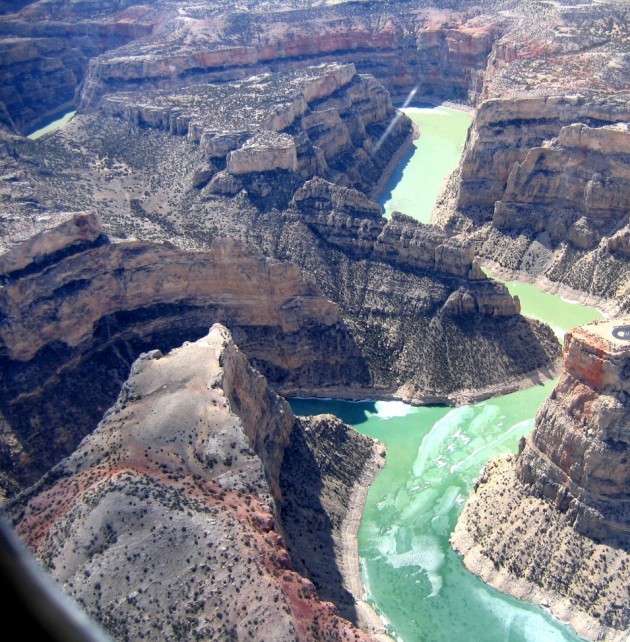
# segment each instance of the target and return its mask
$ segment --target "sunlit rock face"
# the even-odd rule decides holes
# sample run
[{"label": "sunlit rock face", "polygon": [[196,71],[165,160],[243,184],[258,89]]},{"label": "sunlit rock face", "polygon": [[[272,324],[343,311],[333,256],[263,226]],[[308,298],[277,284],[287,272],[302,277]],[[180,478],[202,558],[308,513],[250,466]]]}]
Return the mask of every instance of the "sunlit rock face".
[{"label": "sunlit rock face", "polygon": [[628,405],[630,353],[630,341],[614,338],[613,329],[628,322],[628,317],[619,320],[585,326],[568,333],[564,349],[564,373],[556,388],[539,413],[536,428],[519,457],[516,473],[522,481],[532,487],[532,492],[549,498],[562,510],[571,514],[577,530],[596,540],[619,541],[627,548],[630,544],[630,467],[627,462],[630,455],[630,409]]},{"label": "sunlit rock face", "polygon": [[[340,530],[348,508],[346,500],[370,459],[376,455],[374,442],[329,416],[297,420],[286,401],[271,391],[262,375],[253,370],[225,327],[215,325],[207,335],[164,354],[156,349],[144,354],[136,361],[116,403],[76,451],[10,506],[17,530],[54,578],[115,638],[168,640],[178,638],[279,640],[372,639],[340,617],[332,603],[320,601],[314,584],[295,571],[282,534],[301,542],[297,526],[323,501],[318,517],[323,527],[309,529],[318,546],[319,566],[340,577]],[[338,444],[347,457],[347,466],[325,466],[330,450]],[[284,470],[301,470],[306,476],[281,487]],[[278,519],[284,502],[293,508],[286,526]],[[307,430],[321,435],[326,448],[307,437]],[[305,493],[312,499],[309,508],[299,502]],[[295,552],[298,559],[307,555],[304,549]],[[320,470],[310,462],[316,459],[322,464]],[[301,438],[302,449],[291,445]]]},{"label": "sunlit rock face", "polygon": [[532,434],[521,443],[518,456],[492,462],[487,466],[459,521],[452,540],[468,567],[499,588],[520,597],[550,606],[555,615],[572,624],[580,634],[590,639],[626,640],[630,624],[630,601],[627,590],[630,579],[630,482],[628,460],[630,453],[630,409],[629,396],[630,334],[623,331],[630,318],[624,317],[616,321],[595,322],[567,333],[564,346],[564,370],[559,382],[538,413]]},{"label": "sunlit rock face", "polygon": [[[293,173],[305,180],[317,176],[368,192],[378,180],[397,149],[411,137],[411,124],[408,117],[394,111],[389,94],[374,79],[358,75],[354,64],[337,64],[329,63],[287,72],[252,76],[244,80],[215,84],[197,82],[192,85],[155,90],[142,86],[134,91],[109,94],[102,99],[100,111],[141,127],[150,127],[176,134],[200,145],[206,163],[197,170],[195,186],[201,188],[208,184],[206,192],[233,195],[245,188],[254,196],[255,181],[274,171],[286,177],[286,190],[295,189]],[[259,203],[272,203],[279,186],[260,194]]]}]

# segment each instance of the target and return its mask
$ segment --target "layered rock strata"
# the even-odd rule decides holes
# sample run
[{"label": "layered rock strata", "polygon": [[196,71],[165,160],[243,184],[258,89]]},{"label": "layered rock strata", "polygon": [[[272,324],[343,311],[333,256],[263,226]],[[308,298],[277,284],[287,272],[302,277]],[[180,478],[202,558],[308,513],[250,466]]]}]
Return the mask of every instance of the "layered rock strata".
[{"label": "layered rock strata", "polygon": [[0,18],[0,78],[0,103],[5,111],[5,117],[0,120],[22,132],[26,132],[73,105],[75,92],[86,72],[90,60],[111,48],[117,48],[137,38],[150,35],[157,18],[156,13],[146,6],[129,7],[133,3],[107,1],[99,3],[31,3],[20,11],[19,3],[10,2],[12,11]]},{"label": "layered rock strata", "polygon": [[[406,2],[404,16],[381,2],[355,3],[319,3],[315,8],[278,0],[264,4],[242,3],[228,6],[219,2],[184,6],[175,2],[162,2],[158,5],[134,5],[128,2],[80,3],[35,3],[0,18],[0,31],[6,80],[0,98],[7,108],[7,115],[21,131],[68,103],[82,80],[79,98],[82,107],[95,106],[104,94],[142,85],[173,88],[202,77],[207,83],[233,80],[268,71],[295,69],[317,61],[338,61],[357,64],[360,72],[373,74],[395,93],[409,93],[414,87],[423,94],[474,100],[480,92],[487,56],[500,30],[495,15],[476,16],[480,7],[465,14],[420,2]],[[111,56],[97,57],[109,49],[117,51]],[[84,79],[89,58],[93,60]]]},{"label": "layered rock strata", "polygon": [[[340,617],[332,603],[319,600],[314,584],[293,570],[275,505],[289,504],[306,491],[316,500],[326,496],[319,518],[343,522],[346,507],[332,493],[349,494],[372,451],[373,442],[330,418],[295,419],[287,403],[270,391],[261,375],[251,368],[225,328],[215,325],[207,336],[164,355],[154,349],[136,361],[117,401],[94,432],[84,440],[76,451],[8,507],[19,533],[62,587],[117,639],[196,639],[369,640],[368,636]],[[326,459],[321,446],[312,440],[300,453],[290,444],[310,430],[327,432],[328,444],[345,443],[350,466],[318,469],[307,463],[315,456]],[[291,452],[291,468],[299,467],[301,456],[318,491],[314,492],[305,479],[282,486],[286,454]],[[335,568],[332,546],[336,531],[321,529],[319,554]],[[283,527],[288,537],[292,536],[292,522]]]},{"label": "layered rock strata", "polygon": [[[70,60],[84,44],[59,51],[54,37],[101,30],[104,48],[118,47],[92,60],[78,96],[83,110],[113,109],[110,99],[115,95],[153,91],[166,103],[165,94],[198,84],[242,83],[253,76],[302,68],[307,63],[353,63],[360,73],[371,73],[397,95],[415,94],[464,101],[481,107],[461,170],[462,186],[439,221],[458,231],[486,222],[483,231],[475,231],[483,255],[512,273],[532,279],[540,278],[589,296],[594,301],[612,300],[627,308],[626,226],[613,221],[621,205],[616,198],[608,204],[607,171],[615,164],[614,181],[627,171],[627,161],[607,154],[554,142],[563,128],[583,124],[594,130],[627,124],[628,6],[618,2],[566,4],[483,0],[463,13],[438,3],[406,1],[395,14],[386,2],[322,3],[315,8],[276,0],[261,6],[245,2],[227,8],[220,3],[185,6],[166,1],[157,6],[126,7],[126,3],[86,4],[34,3],[0,20],[0,32],[6,33],[8,110],[0,108],[2,122],[22,122],[20,112],[32,121],[39,108],[46,112],[52,93],[67,97],[78,81],[77,65]],[[233,174],[201,162],[191,182],[201,185],[212,179],[212,190],[228,195],[245,188],[260,203],[273,202],[275,190],[269,190],[269,182],[247,172],[251,167],[280,168],[292,192],[293,145],[282,136],[254,137],[234,159]],[[582,204],[572,216],[555,178],[541,181],[542,171],[528,178],[527,154],[544,147],[558,153],[545,152],[544,162],[560,162],[566,170],[562,179]],[[373,171],[363,154],[350,158],[349,151],[336,158],[341,166],[332,167],[333,181],[348,185],[373,184]],[[325,110],[310,122],[311,129],[335,131],[334,140],[346,140],[334,114]],[[601,186],[606,197],[597,205],[606,225],[578,215]],[[313,176],[323,166],[321,157],[306,144],[301,171]],[[130,98],[134,110],[150,119],[162,119],[163,111],[154,100],[145,104]],[[186,114],[175,104],[167,125],[180,132],[188,129]],[[560,225],[540,223],[554,207],[558,192],[563,221]],[[48,69],[61,70],[55,91],[39,87]],[[222,157],[245,142],[230,136],[215,143],[223,148]],[[590,157],[577,172],[570,170],[577,154]],[[135,39],[121,48],[112,33]],[[507,183],[516,163],[521,180]],[[47,55],[31,54],[39,47],[51,49]],[[558,244],[552,237],[566,231],[566,237]],[[282,191],[278,204],[285,205],[288,195]],[[357,132],[344,121],[352,137]],[[501,202],[492,223],[496,201]],[[11,186],[21,194],[22,184]],[[623,190],[623,181],[612,188]]]},{"label": "layered rock strata", "polygon": [[[482,75],[487,57],[500,30],[489,15],[474,16],[482,11],[478,7],[467,14],[419,2],[406,2],[404,15],[379,2],[355,3],[322,3],[315,7],[288,7],[286,2],[272,3],[264,13],[257,6],[247,12],[229,11],[220,6],[180,8],[176,19],[166,13],[164,22],[152,35],[92,61],[79,92],[81,109],[88,109],[97,104],[103,95],[140,82],[146,85],[176,87],[196,75],[215,83],[242,77],[262,71],[293,69],[316,60],[354,62],[361,73],[370,73],[395,93],[407,93],[414,89],[428,95],[449,95],[467,101],[481,91]],[[156,52],[155,44],[158,38],[169,42],[168,51]]]},{"label": "layered rock strata", "polygon": [[[483,258],[494,263],[507,276],[534,280],[547,289],[560,291],[612,309],[627,308],[628,261],[625,252],[628,204],[626,197],[630,164],[626,131],[630,122],[628,79],[627,7],[616,3],[584,4],[578,7],[546,6],[528,7],[535,14],[539,13],[540,23],[533,19],[529,26],[517,19],[495,44],[484,77],[483,97],[472,127],[462,163],[450,190],[451,202],[434,219],[452,230],[466,230],[476,238]],[[533,24],[547,24],[546,29],[534,30]]]},{"label": "layered rock strata", "polygon": [[[246,187],[252,192],[252,176],[277,171],[292,173],[307,179],[317,175],[341,184],[367,190],[378,180],[393,153],[411,134],[411,123],[405,115],[395,113],[388,93],[372,78],[359,76],[353,64],[326,64],[287,73],[277,73],[251,77],[243,81],[219,84],[198,83],[186,87],[152,92],[140,91],[110,94],[102,100],[101,111],[122,118],[139,126],[155,127],[181,135],[200,145],[207,163],[197,170],[195,185],[200,188],[209,182],[208,191],[233,195]],[[269,201],[270,194],[260,194]]]},{"label": "layered rock strata", "polygon": [[630,363],[630,345],[622,332],[629,319],[624,317],[616,321],[599,322],[578,328],[567,335],[564,347],[564,369],[561,379],[537,415],[533,433],[521,445],[518,456],[491,463],[484,472],[459,521],[452,542],[462,553],[467,566],[498,587],[517,596],[545,604],[560,618],[570,622],[580,634],[592,639],[625,640],[630,628],[630,601],[627,590],[630,580],[630,525],[628,405],[628,367]]},{"label": "layered rock strata", "polygon": [[0,292],[1,411],[11,428],[3,443],[10,463],[3,471],[21,483],[33,481],[61,456],[69,454],[112,402],[134,358],[149,346],[165,349],[202,335],[215,320],[229,324],[249,357],[279,385],[294,389],[369,385],[369,373],[358,347],[339,315],[339,311],[295,266],[267,259],[231,240],[216,241],[206,253],[186,253],[172,246],[141,242],[110,244],[95,216],[79,215],[0,257],[2,285]]},{"label": "layered rock strata", "polygon": [[[200,144],[159,127],[139,127],[125,118],[104,116],[103,112],[77,117],[62,131],[39,142],[10,143],[26,174],[20,183],[32,187],[27,200],[7,204],[4,242],[8,244],[22,233],[27,220],[37,230],[59,211],[89,207],[100,213],[108,234],[120,238],[136,237],[166,239],[186,248],[207,249],[214,238],[230,235],[273,257],[291,261],[310,274],[329,298],[340,306],[341,314],[367,364],[369,392],[338,387],[335,396],[398,395],[414,402],[459,402],[523,384],[534,371],[552,368],[559,348],[550,330],[520,317],[518,305],[503,286],[484,278],[473,259],[474,244],[398,215],[386,223],[377,206],[362,194],[316,177],[307,181],[301,176],[283,168],[255,173],[245,187],[237,186],[235,195],[217,193],[215,181],[220,171],[205,184],[202,175],[209,165]],[[331,382],[325,386],[295,386],[289,390],[301,394],[334,394]],[[368,95],[364,111],[378,110],[380,91]],[[342,92],[367,86],[353,81],[340,87]],[[277,77],[302,83],[305,76],[284,74]],[[447,350],[450,362],[436,356]],[[274,382],[278,379],[267,369],[263,370]],[[232,177],[243,181],[243,173]]]}]

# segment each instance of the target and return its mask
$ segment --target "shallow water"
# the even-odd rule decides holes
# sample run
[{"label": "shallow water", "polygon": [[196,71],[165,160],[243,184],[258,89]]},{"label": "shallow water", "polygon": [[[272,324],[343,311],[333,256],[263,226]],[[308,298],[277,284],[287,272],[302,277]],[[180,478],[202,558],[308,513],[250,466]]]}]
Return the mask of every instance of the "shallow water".
[{"label": "shallow water", "polygon": [[[576,641],[580,639],[542,609],[500,594],[466,570],[448,540],[466,499],[487,460],[517,450],[519,439],[532,430],[535,414],[555,383],[550,383],[464,407],[412,407],[401,402],[349,402],[334,400],[290,400],[296,414],[335,413],[362,433],[381,440],[387,446],[387,464],[369,490],[358,539],[362,576],[367,599],[388,624],[391,636],[406,642],[541,642]],[[414,119],[418,118],[424,133],[412,158],[406,158],[384,197],[387,211],[401,210],[427,222],[443,180],[458,162],[470,117],[454,111],[454,124],[436,107],[436,135],[432,137],[424,119],[431,119],[430,110],[411,111]],[[568,329],[602,317],[598,311],[539,291],[534,285],[507,282],[510,292],[520,296],[523,314],[548,322],[560,338]],[[441,172],[433,173],[457,127],[462,127],[450,161],[443,163]]]},{"label": "shallow water", "polygon": [[392,175],[378,202],[385,207],[385,215],[389,216],[394,211],[399,211],[428,224],[438,195],[446,178],[458,164],[472,118],[468,113],[440,106],[441,107],[409,107],[402,109],[420,127],[420,137]]}]

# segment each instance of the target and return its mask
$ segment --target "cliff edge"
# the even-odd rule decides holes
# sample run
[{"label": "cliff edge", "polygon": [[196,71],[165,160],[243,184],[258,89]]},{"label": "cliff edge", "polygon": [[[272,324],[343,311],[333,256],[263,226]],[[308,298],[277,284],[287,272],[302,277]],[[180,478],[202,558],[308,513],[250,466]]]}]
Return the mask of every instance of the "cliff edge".
[{"label": "cliff edge", "polygon": [[[305,491],[318,501],[325,496],[319,521],[334,520],[336,529],[319,528],[319,564],[330,572],[336,567],[341,589],[343,583],[332,548],[349,506],[331,496],[350,497],[368,461],[382,461],[372,441],[329,417],[311,418],[303,425],[284,400],[269,390],[263,377],[249,365],[225,328],[216,324],[207,336],[164,355],[156,349],[137,359],[116,403],[75,452],[8,506],[17,530],[54,578],[107,630],[118,639],[198,639],[367,640],[372,639],[339,616],[333,604],[319,600],[315,586],[295,571],[283,537],[300,537],[290,520],[280,521],[280,507],[293,503],[298,494]],[[288,445],[311,430],[327,432],[328,447],[340,441],[351,465],[324,469],[309,466],[309,460],[328,457],[312,439],[300,453]],[[299,467],[301,460],[310,477],[287,486],[282,480],[286,466]],[[292,462],[285,461],[290,449]],[[312,557],[302,549],[301,557]]]},{"label": "cliff edge", "polygon": [[627,464],[630,447],[630,411],[628,371],[630,364],[629,317],[613,321],[595,322],[568,332],[564,346],[564,369],[560,380],[538,414],[532,434],[521,443],[518,455],[491,462],[484,471],[459,520],[451,541],[471,570],[501,590],[549,607],[556,616],[570,623],[579,634],[593,640],[626,640],[630,626],[630,599],[627,588],[630,584],[630,469]]}]

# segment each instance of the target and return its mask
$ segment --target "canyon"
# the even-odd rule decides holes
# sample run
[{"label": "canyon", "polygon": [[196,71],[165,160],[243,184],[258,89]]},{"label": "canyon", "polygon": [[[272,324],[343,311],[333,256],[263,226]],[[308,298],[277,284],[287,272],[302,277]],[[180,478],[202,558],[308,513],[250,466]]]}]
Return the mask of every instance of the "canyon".
[{"label": "canyon", "polygon": [[615,338],[613,330],[628,319],[624,317],[618,321],[598,322],[580,327],[567,334],[564,349],[564,366],[561,378],[537,415],[533,432],[521,442],[518,455],[493,461],[484,470],[452,536],[453,546],[462,553],[467,566],[491,584],[520,598],[545,604],[560,618],[571,623],[579,634],[590,639],[625,640],[630,620],[627,592],[630,576],[630,554],[628,550],[628,430],[627,371],[630,349],[625,341]]},{"label": "canyon", "polygon": [[[320,598],[335,602],[341,616],[365,627],[336,559],[355,483],[381,458],[378,449],[332,418],[297,419],[244,362],[247,357],[278,393],[458,404],[539,382],[559,371],[559,348],[549,327],[521,316],[519,301],[481,271],[482,265],[619,313],[628,309],[630,146],[630,13],[624,2],[523,2],[482,0],[465,9],[456,1],[208,3],[49,0],[0,6],[0,253],[0,445],[3,494],[11,499],[10,512],[23,535],[59,581],[117,636],[154,635],[142,613],[159,613],[162,630],[177,635],[263,637],[272,625],[282,639],[320,639],[324,635],[366,638]],[[565,373],[516,459],[489,465],[458,527],[459,547],[472,567],[505,590],[548,604],[586,636],[621,635],[627,628],[627,515],[618,508],[625,500],[625,352],[596,329],[574,330],[565,345]],[[417,132],[389,96],[457,101],[475,110],[461,165],[446,184],[430,226],[395,212],[387,220],[373,199]],[[171,597],[148,587],[164,571],[166,555],[175,559],[183,591],[195,594],[194,612],[163,613]],[[150,414],[149,396],[163,413],[171,384],[183,395],[207,395],[202,405],[166,418],[191,424],[173,435]],[[204,533],[214,533],[226,548],[201,570],[172,549],[187,531],[185,549],[190,560],[204,557]],[[582,568],[571,581],[548,579],[545,541],[561,530],[565,544],[551,561],[554,568]],[[63,129],[34,142],[22,135],[75,104],[78,113]],[[201,354],[216,383],[185,384],[174,375]],[[120,539],[126,540],[130,581],[107,573]],[[227,609],[207,576],[215,571],[231,593]],[[264,577],[269,590],[251,595],[247,574]],[[510,554],[519,540],[539,538],[522,557]],[[207,442],[217,447],[217,461],[198,459]],[[161,397],[156,394],[160,368],[170,377]],[[122,495],[132,497],[130,515],[116,508]],[[239,625],[242,604],[261,606]],[[521,510],[526,523],[508,524]]]},{"label": "canyon", "polygon": [[[172,91],[166,103],[153,92],[111,97],[100,112],[76,116],[61,132],[37,141],[8,136],[6,163],[21,165],[8,191],[4,211],[2,408],[7,428],[7,461],[29,481],[72,449],[111,403],[130,363],[145,348],[167,349],[202,335],[213,320],[228,324],[243,351],[282,394],[401,398],[417,403],[456,403],[519,387],[554,372],[559,348],[550,328],[519,315],[519,304],[503,286],[487,278],[475,262],[472,242],[397,214],[388,221],[363,191],[394,161],[413,133],[409,119],[396,113],[386,92],[375,81],[358,76],[353,65],[327,64],[215,87],[204,84]],[[298,292],[315,282],[327,300],[300,318]],[[89,419],[81,415],[82,398],[73,392],[98,362]],[[266,307],[282,291],[282,320],[247,302],[254,291]],[[17,441],[43,444],[56,435],[44,457],[22,457]],[[299,267],[309,285],[300,285],[292,302],[288,291]],[[54,388],[63,390],[64,409],[48,406]],[[242,91],[253,98],[241,114],[232,108]],[[294,264],[270,274],[266,257]],[[244,258],[250,251],[265,267],[258,272]],[[308,334],[307,345],[298,348],[300,331]],[[70,215],[85,210],[99,213],[99,222],[91,215]],[[44,333],[40,340],[27,339],[30,332]],[[312,353],[304,362],[298,357],[302,349]],[[31,347],[21,352],[18,336]],[[136,237],[168,245],[127,240]],[[29,477],[27,462],[36,465]],[[447,363],[436,355],[449,353]],[[76,309],[87,311],[75,319]]]}]

